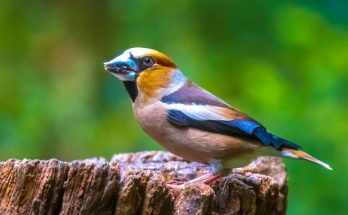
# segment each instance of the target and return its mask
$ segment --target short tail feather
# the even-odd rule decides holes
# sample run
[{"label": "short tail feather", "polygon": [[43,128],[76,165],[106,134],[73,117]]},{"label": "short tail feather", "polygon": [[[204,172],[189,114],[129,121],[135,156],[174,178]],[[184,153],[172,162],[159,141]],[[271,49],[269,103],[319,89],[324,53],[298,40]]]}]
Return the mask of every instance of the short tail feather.
[{"label": "short tail feather", "polygon": [[295,149],[287,148],[288,147],[283,147],[281,150],[281,154],[283,157],[287,157],[299,159],[303,159],[317,164],[320,165],[325,168],[329,170],[333,170],[329,165],[315,158],[303,151]]}]

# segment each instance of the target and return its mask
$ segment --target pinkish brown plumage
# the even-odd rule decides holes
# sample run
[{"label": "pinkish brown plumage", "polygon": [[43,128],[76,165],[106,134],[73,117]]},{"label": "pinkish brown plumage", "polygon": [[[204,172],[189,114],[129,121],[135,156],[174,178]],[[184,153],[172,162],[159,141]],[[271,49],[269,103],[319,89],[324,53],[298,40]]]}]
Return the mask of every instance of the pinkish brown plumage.
[{"label": "pinkish brown plumage", "polygon": [[183,74],[167,56],[155,50],[142,48],[133,48],[127,50],[121,55],[105,64],[105,69],[123,81],[125,87],[131,98],[135,117],[145,132],[156,141],[169,151],[186,159],[211,165],[211,175],[203,177],[193,181],[213,182],[224,168],[231,168],[244,166],[257,157],[265,155],[279,156],[304,159],[318,164],[330,170],[332,168],[328,165],[300,150],[300,146],[270,133],[259,123],[247,115],[232,107],[222,100],[191,82]]}]

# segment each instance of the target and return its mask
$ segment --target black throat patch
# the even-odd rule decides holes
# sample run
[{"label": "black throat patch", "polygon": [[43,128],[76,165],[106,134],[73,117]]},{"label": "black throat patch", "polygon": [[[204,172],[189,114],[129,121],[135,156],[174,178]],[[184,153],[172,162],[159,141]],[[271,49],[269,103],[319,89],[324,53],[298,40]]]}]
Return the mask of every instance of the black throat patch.
[{"label": "black throat patch", "polygon": [[136,82],[130,81],[124,81],[123,83],[125,88],[127,91],[132,101],[133,103],[138,95],[138,90],[136,84]]}]

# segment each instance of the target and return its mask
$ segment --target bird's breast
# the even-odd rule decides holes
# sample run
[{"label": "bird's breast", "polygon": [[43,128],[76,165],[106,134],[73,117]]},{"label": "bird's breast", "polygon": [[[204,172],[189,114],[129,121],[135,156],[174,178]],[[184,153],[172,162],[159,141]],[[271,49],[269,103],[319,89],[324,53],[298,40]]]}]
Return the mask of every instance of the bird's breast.
[{"label": "bird's breast", "polygon": [[136,119],[145,132],[151,136],[153,138],[161,135],[165,132],[166,118],[165,119],[166,112],[163,106],[159,104],[157,103],[159,102],[153,102],[146,104],[140,104],[136,101],[133,105],[133,111]]}]

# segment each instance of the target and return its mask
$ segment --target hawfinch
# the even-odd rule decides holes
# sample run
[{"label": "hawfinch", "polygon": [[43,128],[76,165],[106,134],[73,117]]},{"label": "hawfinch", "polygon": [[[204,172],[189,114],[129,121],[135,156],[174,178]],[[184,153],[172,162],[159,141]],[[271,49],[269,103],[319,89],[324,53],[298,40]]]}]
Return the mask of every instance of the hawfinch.
[{"label": "hawfinch", "polygon": [[270,133],[265,127],[255,120],[231,106],[221,99],[201,88],[187,78],[169,57],[158,51],[145,48],[130,48],[120,55],[104,64],[105,69],[122,81],[125,88],[132,102],[133,111],[136,119],[146,133],[165,148],[171,152],[188,160],[210,165],[210,173],[194,179],[188,182],[202,182],[208,185],[220,177],[223,169],[241,167],[248,164],[259,156],[277,156],[303,159],[320,165],[330,170],[330,166],[301,150],[300,146],[287,140]]}]

